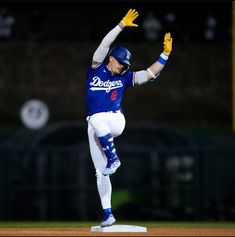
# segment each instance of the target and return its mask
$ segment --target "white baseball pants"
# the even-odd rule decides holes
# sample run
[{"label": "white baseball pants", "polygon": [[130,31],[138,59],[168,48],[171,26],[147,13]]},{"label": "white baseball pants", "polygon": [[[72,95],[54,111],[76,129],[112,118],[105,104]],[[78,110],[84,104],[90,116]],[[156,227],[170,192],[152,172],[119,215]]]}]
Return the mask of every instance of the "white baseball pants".
[{"label": "white baseball pants", "polygon": [[125,118],[123,114],[119,111],[117,112],[105,112],[97,113],[87,118],[88,124],[88,136],[89,142],[90,152],[94,166],[96,170],[97,184],[98,192],[100,197],[101,203],[103,209],[111,208],[111,200],[112,188],[109,175],[107,176],[102,175],[102,172],[105,168],[107,163],[107,159],[104,153],[97,137],[105,136],[106,134],[111,133],[114,138],[120,135],[123,131],[125,127]]}]

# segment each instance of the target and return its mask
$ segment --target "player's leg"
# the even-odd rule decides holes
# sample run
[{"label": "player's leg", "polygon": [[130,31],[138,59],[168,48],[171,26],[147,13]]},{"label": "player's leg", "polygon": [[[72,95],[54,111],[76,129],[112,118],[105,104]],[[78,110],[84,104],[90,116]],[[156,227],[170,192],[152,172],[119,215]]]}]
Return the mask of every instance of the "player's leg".
[{"label": "player's leg", "polygon": [[[117,169],[121,164],[121,163],[118,157],[114,143],[113,137],[119,135],[123,130],[123,118],[120,116],[115,116],[121,118],[121,120],[114,117],[112,113],[98,113],[93,115],[92,115],[89,120],[90,125],[92,126],[96,134],[104,152],[107,158],[107,162],[106,167],[103,171],[103,175],[109,175],[115,173]],[[111,120],[115,120],[115,122],[110,122]]]},{"label": "player's leg", "polygon": [[124,115],[120,112],[116,112],[118,113],[108,113],[106,116],[106,123],[110,131],[114,138],[120,136],[122,133],[125,127],[126,122],[125,119]]},{"label": "player's leg", "polygon": [[[125,125],[125,119],[123,114],[121,113],[106,113],[105,120],[106,124],[108,127],[110,131],[110,134],[108,135],[112,134],[112,137],[108,138],[112,141],[112,146],[113,152],[117,153],[114,144],[114,138],[118,136],[123,132]],[[117,169],[121,164],[121,163],[118,157],[116,160],[108,160],[106,167],[103,171],[104,176],[105,175],[109,175],[115,173]]]},{"label": "player's leg", "polygon": [[92,127],[88,123],[88,135],[90,151],[93,163],[96,170],[96,174],[97,186],[98,191],[104,213],[104,218],[102,222],[101,221],[101,226],[105,226],[112,225],[115,221],[115,219],[112,214],[111,207],[111,198],[112,188],[109,176],[106,176],[102,175],[102,171],[105,169],[107,161],[105,154],[103,152],[97,137]]}]

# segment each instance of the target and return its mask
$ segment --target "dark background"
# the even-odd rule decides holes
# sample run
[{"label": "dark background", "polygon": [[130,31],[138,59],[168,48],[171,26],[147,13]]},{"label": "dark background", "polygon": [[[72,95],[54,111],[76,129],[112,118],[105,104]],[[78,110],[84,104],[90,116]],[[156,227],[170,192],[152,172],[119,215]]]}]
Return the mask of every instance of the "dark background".
[{"label": "dark background", "polygon": [[[158,56],[162,50],[162,42],[165,32],[171,31],[174,42],[172,55],[161,76],[160,82],[147,87],[128,91],[122,106],[129,122],[168,122],[176,126],[189,127],[219,127],[227,129],[231,128],[232,115],[231,94],[231,2],[200,3],[194,2],[156,2],[126,2],[124,8],[122,3],[113,1],[107,2],[66,2],[35,3],[11,3],[2,5],[8,5],[8,10],[15,18],[12,40],[1,43],[1,78],[2,84],[0,88],[2,97],[0,108],[2,124],[6,126],[20,126],[18,113],[22,105],[27,99],[36,97],[43,100],[49,105],[51,114],[51,122],[62,120],[79,120],[84,121],[86,114],[84,106],[84,84],[87,66],[90,61],[94,51],[106,33],[118,23],[120,19],[131,6],[141,11],[138,19],[139,29],[127,29],[118,37],[118,42],[129,47],[133,55],[132,70],[141,70],[147,68]],[[161,23],[160,38],[154,42],[148,42],[145,38],[142,24],[148,11],[152,11]],[[206,26],[206,18],[210,13],[216,20],[215,35],[212,40],[205,40],[204,33]],[[176,17],[175,23],[169,24],[164,17],[169,12],[173,12]],[[38,9],[42,15],[32,24],[32,13]],[[33,38],[34,30],[41,26],[41,33],[37,40]]]}]

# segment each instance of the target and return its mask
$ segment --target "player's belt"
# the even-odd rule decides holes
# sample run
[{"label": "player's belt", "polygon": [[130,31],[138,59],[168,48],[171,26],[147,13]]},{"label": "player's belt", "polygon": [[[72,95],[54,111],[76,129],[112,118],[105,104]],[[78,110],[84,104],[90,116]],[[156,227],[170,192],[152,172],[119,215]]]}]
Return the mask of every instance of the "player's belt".
[{"label": "player's belt", "polygon": [[[112,111],[107,111],[107,113],[120,113],[122,111],[120,110],[116,110]],[[87,116],[86,120],[89,121],[89,120],[91,116]]]},{"label": "player's belt", "polygon": [[120,111],[121,110],[116,110],[114,111],[109,111],[107,112],[114,113],[119,113]]}]

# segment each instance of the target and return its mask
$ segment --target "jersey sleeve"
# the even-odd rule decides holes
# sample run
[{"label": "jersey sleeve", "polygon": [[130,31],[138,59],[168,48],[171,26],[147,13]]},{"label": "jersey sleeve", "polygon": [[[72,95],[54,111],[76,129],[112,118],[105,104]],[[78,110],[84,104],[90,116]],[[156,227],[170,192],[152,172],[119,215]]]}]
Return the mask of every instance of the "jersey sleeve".
[{"label": "jersey sleeve", "polygon": [[129,87],[134,87],[134,72],[129,71],[125,73],[125,83],[126,81],[125,85],[125,89],[127,89]]}]

